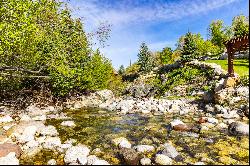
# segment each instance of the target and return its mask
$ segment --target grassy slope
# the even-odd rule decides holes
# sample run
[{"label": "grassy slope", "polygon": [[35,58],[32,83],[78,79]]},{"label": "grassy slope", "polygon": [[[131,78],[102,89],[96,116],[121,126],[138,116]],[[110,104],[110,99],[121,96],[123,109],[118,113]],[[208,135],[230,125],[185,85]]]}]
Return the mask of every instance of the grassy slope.
[{"label": "grassy slope", "polygon": [[[238,60],[234,60],[234,71],[241,76],[248,75],[249,75],[249,60],[241,59],[236,59]],[[219,65],[221,65],[222,68],[227,71],[228,67],[228,65],[227,60],[206,60],[208,61],[204,61],[210,63],[215,63]]]}]

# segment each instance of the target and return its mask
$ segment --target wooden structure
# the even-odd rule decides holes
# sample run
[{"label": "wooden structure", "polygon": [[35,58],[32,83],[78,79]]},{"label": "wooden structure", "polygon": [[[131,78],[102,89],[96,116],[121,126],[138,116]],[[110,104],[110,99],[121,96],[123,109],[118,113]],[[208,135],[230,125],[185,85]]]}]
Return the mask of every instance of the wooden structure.
[{"label": "wooden structure", "polygon": [[242,36],[244,37],[240,37],[234,38],[230,40],[225,42],[225,47],[226,45],[228,56],[228,75],[229,77],[233,77],[234,75],[233,63],[234,57],[235,52],[240,51],[244,51],[248,49],[249,49],[249,36]]}]

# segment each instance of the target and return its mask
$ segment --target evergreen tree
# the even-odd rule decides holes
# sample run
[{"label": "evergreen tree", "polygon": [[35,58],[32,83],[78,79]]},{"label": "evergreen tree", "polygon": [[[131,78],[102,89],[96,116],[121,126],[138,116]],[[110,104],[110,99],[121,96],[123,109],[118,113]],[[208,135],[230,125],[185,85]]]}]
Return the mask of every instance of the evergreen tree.
[{"label": "evergreen tree", "polygon": [[183,47],[181,51],[182,52],[181,59],[181,60],[185,62],[188,61],[192,60],[192,59],[196,58],[196,51],[197,47],[195,41],[195,36],[190,32],[189,32],[185,35],[184,40],[184,42]]},{"label": "evergreen tree", "polygon": [[125,69],[123,65],[122,64],[119,68],[118,72],[121,76],[122,75],[125,73]]},{"label": "evergreen tree", "polygon": [[138,56],[138,64],[140,67],[140,71],[144,72],[148,72],[149,71],[154,67],[153,62],[153,60],[149,50],[145,43],[142,43]]}]

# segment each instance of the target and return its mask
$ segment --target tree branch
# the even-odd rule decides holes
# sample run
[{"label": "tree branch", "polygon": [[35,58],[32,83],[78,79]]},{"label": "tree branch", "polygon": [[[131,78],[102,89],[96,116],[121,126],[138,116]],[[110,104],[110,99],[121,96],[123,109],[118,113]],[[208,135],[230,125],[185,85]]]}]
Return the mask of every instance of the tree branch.
[{"label": "tree branch", "polygon": [[0,75],[8,76],[15,77],[28,78],[43,78],[48,79],[51,77],[47,76],[29,76],[14,74],[4,73],[0,73]]},{"label": "tree branch", "polygon": [[6,66],[2,66],[1,68],[0,66],[0,71],[19,71],[28,73],[33,74],[40,74],[41,70],[37,71],[34,71],[22,68],[18,67]]}]

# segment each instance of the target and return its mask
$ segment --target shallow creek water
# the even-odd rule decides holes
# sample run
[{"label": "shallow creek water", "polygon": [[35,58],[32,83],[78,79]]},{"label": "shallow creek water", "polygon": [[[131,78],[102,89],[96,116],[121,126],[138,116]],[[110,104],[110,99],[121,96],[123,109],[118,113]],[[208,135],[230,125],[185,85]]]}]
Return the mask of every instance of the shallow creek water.
[{"label": "shallow creek water", "polygon": [[[162,145],[168,141],[171,141],[173,145],[182,156],[184,160],[182,161],[172,163],[175,164],[192,164],[196,162],[202,161],[208,164],[247,164],[249,161],[249,137],[243,137],[237,138],[229,135],[225,132],[219,131],[214,128],[200,134],[175,131],[168,132],[166,127],[172,120],[177,118],[181,120],[186,124],[197,125],[197,119],[202,116],[200,112],[199,115],[192,113],[184,115],[175,115],[171,114],[163,115],[149,115],[137,114],[117,115],[116,112],[93,108],[87,108],[89,109],[71,110],[66,110],[62,111],[70,118],[66,120],[73,120],[77,127],[69,127],[61,126],[60,123],[65,120],[48,119],[45,125],[52,125],[56,127],[59,133],[62,143],[71,138],[78,141],[74,144],[81,143],[88,146],[91,150],[90,154],[94,154],[102,159],[104,159],[111,164],[123,164],[117,154],[118,150],[112,143],[111,140],[118,137],[124,137],[128,139],[133,146],[141,144],[153,145],[157,150],[152,153],[144,154],[144,156],[151,158],[153,163],[154,156],[158,150],[162,150]],[[57,160],[57,164],[63,164],[63,154],[57,153],[50,151],[43,150],[43,152],[31,159],[22,160],[20,164],[47,164],[48,160],[53,158]],[[99,148],[102,152],[93,152],[95,148]]]}]

